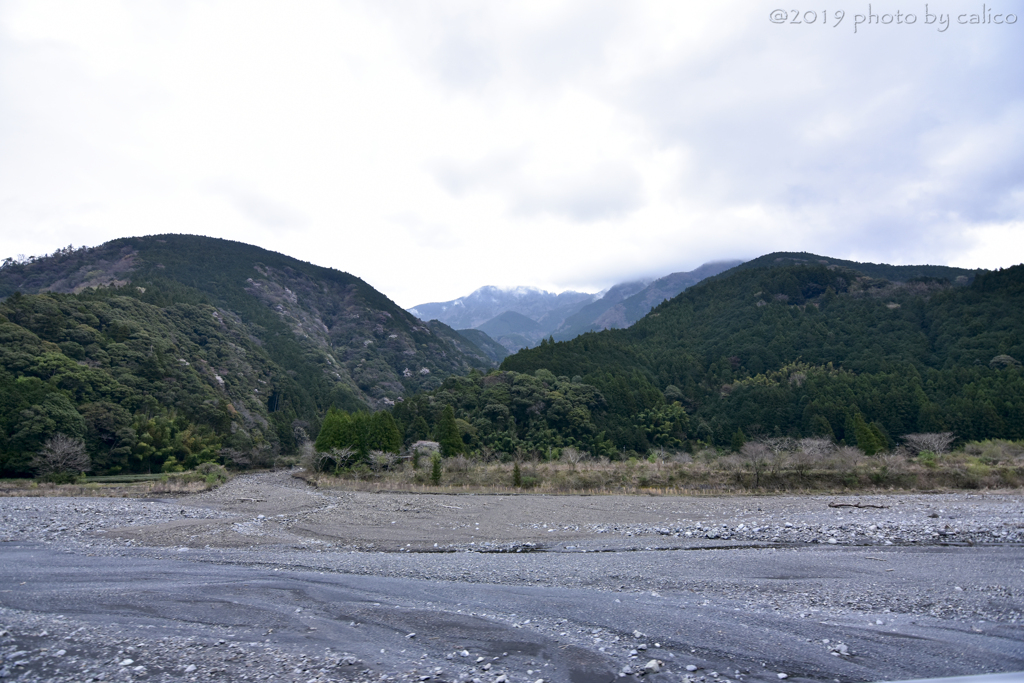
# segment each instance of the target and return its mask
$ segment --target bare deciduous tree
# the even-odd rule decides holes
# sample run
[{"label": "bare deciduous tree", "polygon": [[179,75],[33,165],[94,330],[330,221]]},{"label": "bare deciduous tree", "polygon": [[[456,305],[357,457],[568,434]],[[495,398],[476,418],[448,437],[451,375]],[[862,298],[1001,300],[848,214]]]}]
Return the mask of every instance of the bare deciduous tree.
[{"label": "bare deciduous tree", "polygon": [[251,466],[251,461],[247,453],[241,451],[233,448],[223,448],[219,451],[219,455],[227,462],[232,463],[235,467],[242,468],[247,468]]},{"label": "bare deciduous tree", "polygon": [[332,470],[336,472],[349,463],[355,457],[355,452],[350,448],[334,448],[321,452],[315,451],[312,442],[307,442],[300,447],[302,466],[308,470],[320,473]]},{"label": "bare deciduous tree", "polygon": [[769,466],[772,474],[777,475],[782,471],[789,453],[795,450],[795,440],[789,437],[772,437],[762,436],[755,439],[755,441],[763,445],[770,451],[771,455],[766,464]]},{"label": "bare deciduous tree", "polygon": [[792,456],[792,465],[799,475],[806,478],[816,466],[820,467],[827,456],[835,450],[835,445],[829,438],[812,437],[801,439],[797,442],[797,450]]},{"label": "bare deciduous tree", "polygon": [[397,458],[397,454],[387,451],[374,450],[369,452],[369,459],[371,467],[374,471],[378,473],[385,470],[389,470],[393,465]]},{"label": "bare deciduous tree", "polygon": [[762,444],[766,447],[776,456],[795,449],[795,444],[793,439],[789,437],[777,437],[759,436],[753,440]]},{"label": "bare deciduous tree", "polygon": [[831,439],[822,437],[811,437],[798,440],[798,444],[799,451],[808,455],[814,458],[819,458],[829,454],[835,450],[835,445]]},{"label": "bare deciduous tree", "polygon": [[40,476],[66,472],[81,473],[87,471],[91,465],[91,461],[86,451],[84,442],[80,439],[70,437],[61,433],[56,433],[47,440],[41,450],[32,460],[32,466]]},{"label": "bare deciduous tree", "polygon": [[773,452],[764,443],[751,441],[744,444],[741,449],[741,454],[754,474],[754,488],[760,487],[760,478],[768,465],[769,459],[773,457]]},{"label": "bare deciduous tree", "polygon": [[940,433],[923,433],[909,434],[904,437],[904,441],[907,448],[916,455],[923,451],[931,451],[937,455],[941,455],[947,452],[955,437],[952,432],[944,432]]},{"label": "bare deciduous tree", "polygon": [[329,456],[334,460],[336,469],[340,469],[349,465],[355,458],[357,454],[352,448],[348,447],[336,448],[338,447],[332,447],[329,452]]},{"label": "bare deciduous tree", "polygon": [[572,469],[575,470],[576,466],[587,457],[588,453],[570,446],[562,449],[561,458],[570,464]]}]

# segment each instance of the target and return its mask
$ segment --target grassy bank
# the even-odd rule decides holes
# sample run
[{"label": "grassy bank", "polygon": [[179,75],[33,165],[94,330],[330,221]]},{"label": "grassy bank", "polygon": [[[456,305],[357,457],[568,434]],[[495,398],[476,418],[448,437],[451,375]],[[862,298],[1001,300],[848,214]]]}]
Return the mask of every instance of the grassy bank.
[{"label": "grassy bank", "polygon": [[223,466],[208,464],[200,470],[156,475],[126,475],[102,477],[82,477],[72,483],[56,483],[35,479],[10,479],[0,480],[0,496],[15,497],[116,497],[132,498],[159,497],[196,493],[214,488],[231,478],[229,473]]},{"label": "grassy bank", "polygon": [[882,490],[930,491],[934,490],[1018,488],[1024,483],[1024,442],[988,441],[966,445],[963,449],[942,455],[927,451],[914,454],[904,450],[867,456],[855,448],[806,444],[806,448],[747,448],[736,454],[707,450],[695,454],[652,452],[647,459],[615,460],[582,458],[577,463],[525,458],[511,462],[485,461],[462,456],[440,459],[440,477],[428,457],[412,458],[409,453],[374,467],[364,463],[336,471],[316,472],[311,460],[299,475],[317,487],[372,491],[473,492],[524,492],[554,494],[660,494],[697,495],[777,492],[800,493]]}]

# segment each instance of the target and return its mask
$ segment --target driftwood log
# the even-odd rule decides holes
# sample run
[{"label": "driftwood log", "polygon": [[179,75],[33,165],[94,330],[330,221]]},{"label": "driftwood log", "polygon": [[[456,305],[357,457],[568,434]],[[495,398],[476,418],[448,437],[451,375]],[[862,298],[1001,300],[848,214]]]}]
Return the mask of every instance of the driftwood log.
[{"label": "driftwood log", "polygon": [[829,503],[827,507],[834,508],[850,507],[857,508],[862,508],[860,509],[869,508],[886,509],[889,507],[884,505],[869,504],[855,503],[857,504],[845,503]]}]

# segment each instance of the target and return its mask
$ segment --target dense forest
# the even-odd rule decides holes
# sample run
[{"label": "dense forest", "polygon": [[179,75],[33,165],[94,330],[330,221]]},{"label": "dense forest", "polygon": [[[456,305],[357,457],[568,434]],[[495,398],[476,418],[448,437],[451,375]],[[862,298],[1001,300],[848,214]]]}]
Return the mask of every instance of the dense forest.
[{"label": "dense forest", "polygon": [[504,359],[495,370],[493,341],[416,319],[357,278],[237,243],[184,236],[121,239],[94,249],[64,249],[49,257],[0,266],[0,448],[0,476],[31,476],[32,458],[55,433],[83,441],[94,473],[154,472],[216,461],[241,467],[266,465],[282,454],[295,454],[305,442],[365,460],[371,452],[394,453],[420,440],[438,441],[445,455],[519,456],[528,453],[552,457],[569,446],[615,460],[661,450],[736,449],[749,438],[821,436],[871,452],[895,447],[905,434],[950,431],[961,441],[1024,437],[1024,265],[994,272],[834,261],[807,254],[770,254],[705,280],[657,307],[631,328],[588,333],[566,342],[547,341]]},{"label": "dense forest", "polygon": [[617,448],[641,452],[654,445],[630,416],[678,402],[690,416],[687,438],[717,445],[730,445],[738,431],[746,435],[829,436],[855,445],[854,427],[862,421],[874,426],[890,447],[906,433],[951,430],[961,439],[1024,438],[1024,380],[1019,359],[1024,357],[1024,266],[976,274],[973,280],[958,275],[959,283],[924,274],[901,283],[869,276],[843,267],[807,264],[755,268],[742,266],[692,288],[660,306],[631,328],[583,335],[569,342],[547,344],[506,358],[501,370],[531,374],[543,370],[595,386],[607,403],[604,421],[597,425]]},{"label": "dense forest", "polygon": [[320,420],[331,406],[350,411],[382,409],[415,392],[438,387],[447,376],[495,366],[492,360],[469,340],[441,323],[419,321],[358,278],[243,244],[195,236],[167,235],[119,240],[91,249],[63,249],[50,256],[18,263],[8,259],[0,271],[0,399],[0,476],[31,474],[30,459],[45,440],[57,432],[85,440],[95,473],[159,471],[170,457],[190,465],[211,457],[240,464],[267,463],[271,455],[295,453],[300,444],[318,433]]}]

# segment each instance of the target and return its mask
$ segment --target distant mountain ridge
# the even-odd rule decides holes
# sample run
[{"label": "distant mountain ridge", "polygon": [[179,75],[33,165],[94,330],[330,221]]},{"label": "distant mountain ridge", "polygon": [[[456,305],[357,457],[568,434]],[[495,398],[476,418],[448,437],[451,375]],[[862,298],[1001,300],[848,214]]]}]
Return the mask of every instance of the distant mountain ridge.
[{"label": "distant mountain ridge", "polygon": [[422,320],[436,319],[457,329],[469,328],[482,331],[513,353],[524,348],[532,348],[548,337],[561,341],[568,340],[586,332],[629,327],[663,301],[671,298],[704,279],[739,265],[741,260],[706,263],[692,271],[675,273],[653,280],[646,279],[619,283],[599,294],[589,294],[572,291],[557,294],[530,287],[503,289],[491,286],[481,287],[469,295],[451,301],[422,304],[406,310]]},{"label": "distant mountain ridge", "polygon": [[519,313],[535,321],[548,319],[562,309],[569,310],[593,300],[595,295],[580,292],[568,291],[557,294],[536,288],[523,286],[507,289],[485,285],[466,296],[450,301],[421,304],[406,310],[422,320],[439,320],[456,329],[475,329],[495,317],[507,311]]}]

